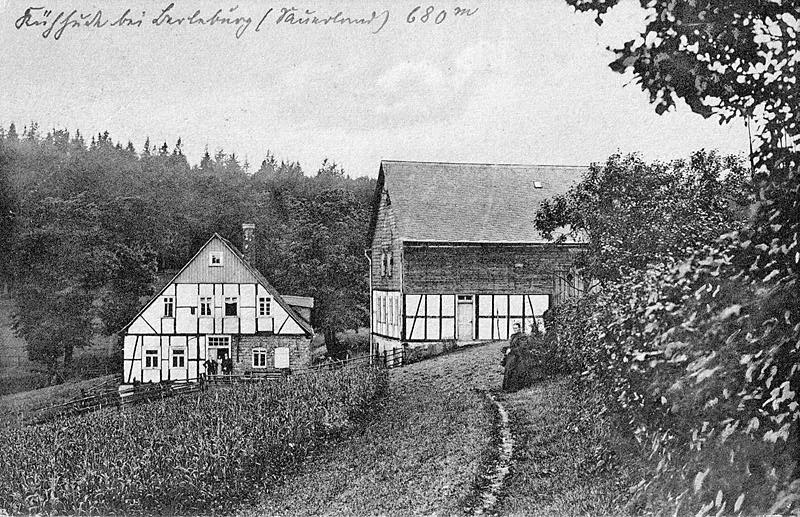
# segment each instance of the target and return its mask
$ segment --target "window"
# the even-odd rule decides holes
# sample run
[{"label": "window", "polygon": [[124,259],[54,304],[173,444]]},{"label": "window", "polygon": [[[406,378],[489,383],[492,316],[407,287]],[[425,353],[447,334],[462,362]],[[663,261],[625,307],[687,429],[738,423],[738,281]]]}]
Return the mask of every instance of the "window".
[{"label": "window", "polygon": [[149,369],[155,369],[159,368],[159,349],[146,349],[144,352],[144,368]]},{"label": "window", "polygon": [[172,360],[171,362],[172,368],[185,368],[185,364],[186,348],[173,348],[171,352],[172,352]]},{"label": "window", "polygon": [[200,297],[200,316],[212,316],[212,306],[211,297]]},{"label": "window", "polygon": [[225,297],[224,312],[225,317],[236,317],[238,314],[238,297]]},{"label": "window", "polygon": [[259,306],[258,315],[262,317],[269,316],[271,315],[271,299],[267,297],[260,297],[259,300]]},{"label": "window", "polygon": [[211,252],[210,254],[209,261],[209,265],[212,266],[221,266],[223,265],[222,258],[222,252],[218,251],[216,252]]},{"label": "window", "polygon": [[380,267],[380,272],[382,277],[386,276],[386,251],[382,250],[381,254]]},{"label": "window", "polygon": [[230,344],[230,336],[207,336],[207,347],[228,347]]},{"label": "window", "polygon": [[252,354],[252,364],[254,368],[267,368],[267,350],[263,348],[254,348]]},{"label": "window", "polygon": [[394,325],[394,300],[390,298],[389,302],[388,311],[389,311],[388,318],[388,322],[390,325]]},{"label": "window", "polygon": [[164,297],[164,318],[170,318],[174,317],[174,297]]}]

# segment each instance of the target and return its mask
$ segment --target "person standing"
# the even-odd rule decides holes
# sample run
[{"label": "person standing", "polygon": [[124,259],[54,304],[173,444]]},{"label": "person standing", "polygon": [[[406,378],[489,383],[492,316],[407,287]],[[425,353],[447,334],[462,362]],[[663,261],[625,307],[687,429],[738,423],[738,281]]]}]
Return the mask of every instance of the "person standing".
[{"label": "person standing", "polygon": [[521,323],[515,322],[513,325],[513,332],[509,340],[509,346],[504,349],[504,356],[500,364],[504,366],[504,373],[502,387],[504,391],[515,389],[515,380],[519,375],[518,371],[521,365],[522,346],[525,342],[526,336],[522,331]]}]

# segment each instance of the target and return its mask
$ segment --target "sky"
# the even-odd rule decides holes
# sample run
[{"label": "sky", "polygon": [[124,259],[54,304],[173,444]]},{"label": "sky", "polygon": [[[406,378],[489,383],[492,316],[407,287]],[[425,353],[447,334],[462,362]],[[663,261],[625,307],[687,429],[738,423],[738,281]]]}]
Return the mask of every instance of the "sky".
[{"label": "sky", "polygon": [[[113,140],[132,141],[139,151],[145,139],[172,146],[179,136],[190,163],[198,163],[205,148],[233,152],[257,168],[268,149],[280,160],[299,161],[307,173],[314,173],[325,157],[341,165],[350,176],[377,175],[380,159],[462,162],[582,165],[604,160],[613,152],[641,152],[648,160],[680,158],[699,148],[716,148],[726,153],[745,153],[748,144],[746,127],[740,120],[724,126],[694,114],[684,105],[662,116],[656,115],[647,96],[630,76],[615,74],[607,67],[613,56],[609,49],[637,36],[645,17],[637,2],[622,2],[599,27],[591,14],[577,13],[562,0],[436,2],[426,23],[420,20],[429,4],[412,13],[420,1],[309,1],[301,4],[245,1],[176,1],[166,13],[176,19],[197,13],[204,25],[152,23],[173,0],[140,2],[39,0],[35,5],[14,0],[0,0],[0,115],[1,126],[14,122],[19,129],[35,120],[43,131],[53,128],[79,129],[87,135],[109,130]],[[67,27],[56,41],[57,23],[45,38],[43,33],[62,10],[66,16],[73,10],[92,16],[101,8],[105,27]],[[375,19],[368,24],[291,24],[281,9],[311,10],[320,19],[334,16]],[[143,20],[140,26],[110,27],[129,8],[128,20]],[[241,17],[240,24],[209,23],[220,8],[220,16]],[[39,7],[27,20],[23,15],[30,6]],[[468,8],[473,14],[456,15],[456,8]]]}]

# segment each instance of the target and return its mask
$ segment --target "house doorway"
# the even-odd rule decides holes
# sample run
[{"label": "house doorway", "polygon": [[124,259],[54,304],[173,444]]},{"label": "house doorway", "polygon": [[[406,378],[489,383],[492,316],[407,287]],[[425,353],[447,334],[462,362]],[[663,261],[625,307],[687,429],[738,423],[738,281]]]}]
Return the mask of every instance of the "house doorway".
[{"label": "house doorway", "polygon": [[474,339],[474,297],[471,295],[458,295],[457,300],[457,333],[456,338],[460,341],[469,341]]},{"label": "house doorway", "polygon": [[224,370],[228,370],[231,359],[231,353],[230,336],[207,336],[206,347],[206,360],[214,364],[211,369],[211,374],[224,373]]}]

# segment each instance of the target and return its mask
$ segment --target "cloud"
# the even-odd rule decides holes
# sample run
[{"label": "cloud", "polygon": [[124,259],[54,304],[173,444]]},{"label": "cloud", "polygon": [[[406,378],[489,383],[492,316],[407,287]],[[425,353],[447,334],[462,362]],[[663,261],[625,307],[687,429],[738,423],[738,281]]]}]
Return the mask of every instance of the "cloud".
[{"label": "cloud", "polygon": [[460,117],[476,100],[480,100],[484,93],[499,89],[498,84],[508,81],[508,74],[511,64],[494,46],[484,40],[464,49],[437,65],[429,61],[402,62],[388,68],[375,80],[375,92],[377,99],[376,112],[388,123],[393,125],[452,120]]}]

